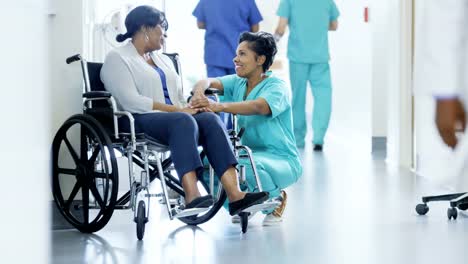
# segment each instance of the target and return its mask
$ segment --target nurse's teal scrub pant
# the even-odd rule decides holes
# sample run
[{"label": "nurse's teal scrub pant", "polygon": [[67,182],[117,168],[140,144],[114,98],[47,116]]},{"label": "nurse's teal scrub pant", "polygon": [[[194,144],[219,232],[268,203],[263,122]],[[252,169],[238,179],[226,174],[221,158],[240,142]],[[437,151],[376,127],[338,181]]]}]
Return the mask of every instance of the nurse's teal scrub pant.
[{"label": "nurse's teal scrub pant", "polygon": [[330,68],[328,63],[298,63],[290,61],[290,77],[292,92],[292,104],[294,131],[297,147],[304,147],[307,130],[307,124],[305,116],[306,90],[307,82],[310,83],[314,100],[312,123],[313,133],[313,143],[323,145],[324,139],[330,121],[332,100],[332,90],[331,83]]}]

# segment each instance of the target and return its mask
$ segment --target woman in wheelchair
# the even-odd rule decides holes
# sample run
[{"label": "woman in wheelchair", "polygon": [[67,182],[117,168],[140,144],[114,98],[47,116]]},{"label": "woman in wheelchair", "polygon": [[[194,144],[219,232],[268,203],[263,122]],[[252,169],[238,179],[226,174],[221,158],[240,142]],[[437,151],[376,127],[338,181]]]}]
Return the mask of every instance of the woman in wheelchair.
[{"label": "woman in wheelchair", "polygon": [[[143,133],[168,146],[171,152],[171,157],[185,193],[186,208],[198,208],[209,207],[213,202],[211,195],[201,196],[197,186],[197,177],[203,172],[203,165],[198,152],[198,145],[202,146],[211,164],[220,180],[229,199],[229,210],[231,215],[237,214],[250,206],[264,202],[268,197],[268,192],[246,193],[239,190],[237,182],[237,172],[235,168],[237,164],[229,138],[219,117],[215,114],[187,107],[183,97],[180,80],[170,59],[154,52],[162,48],[168,24],[164,13],[150,6],[139,6],[131,11],[125,19],[126,33],[118,35],[116,39],[120,42],[130,39],[125,45],[110,52],[107,56],[101,71],[101,78],[106,88],[115,98],[119,109],[128,111],[134,114],[136,132]],[[128,127],[128,118],[119,118],[119,125],[123,128]]]},{"label": "woman in wheelchair", "polygon": [[[266,212],[264,224],[281,221],[286,202],[286,193],[281,190],[296,182],[302,173],[302,168],[295,142],[292,125],[292,115],[290,101],[290,91],[284,82],[267,71],[271,65],[277,51],[274,39],[271,34],[263,32],[253,33],[246,32],[240,35],[237,55],[234,59],[236,74],[218,78],[201,80],[195,86],[193,90],[194,94],[191,101],[191,108],[215,112],[226,112],[240,115],[238,121],[238,125],[245,128],[245,132],[242,138],[242,144],[250,147],[253,152],[255,162],[264,190],[269,192],[271,198],[278,197],[282,202],[275,210]],[[209,100],[203,93],[208,88],[214,88],[222,91],[224,95],[224,102],[220,103]],[[247,172],[247,181],[250,186],[255,186],[252,172]]]}]

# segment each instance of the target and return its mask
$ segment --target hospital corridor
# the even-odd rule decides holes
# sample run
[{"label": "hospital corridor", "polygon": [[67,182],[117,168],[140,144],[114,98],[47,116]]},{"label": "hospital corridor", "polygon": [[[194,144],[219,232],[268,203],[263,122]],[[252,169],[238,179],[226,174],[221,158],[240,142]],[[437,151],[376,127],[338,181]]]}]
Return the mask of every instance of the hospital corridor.
[{"label": "hospital corridor", "polygon": [[0,263],[68,264],[215,263],[413,264],[466,263],[468,256],[468,141],[464,136],[468,107],[468,44],[465,26],[468,22],[468,0],[445,1],[433,0],[100,0],[16,0],[3,2],[1,55],[3,116],[0,150],[3,182],[0,251]]}]

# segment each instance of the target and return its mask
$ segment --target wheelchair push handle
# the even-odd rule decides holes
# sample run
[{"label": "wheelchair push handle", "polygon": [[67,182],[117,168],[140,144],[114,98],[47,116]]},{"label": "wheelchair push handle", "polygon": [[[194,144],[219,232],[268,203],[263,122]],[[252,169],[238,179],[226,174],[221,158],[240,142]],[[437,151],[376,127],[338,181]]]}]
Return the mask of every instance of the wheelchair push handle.
[{"label": "wheelchair push handle", "polygon": [[[204,94],[207,95],[211,95],[220,94],[221,92],[220,90],[213,88],[209,88],[207,89],[206,89]],[[193,91],[191,91],[190,94],[193,95]]]},{"label": "wheelchair push handle", "polygon": [[81,55],[79,54],[75,54],[77,55],[74,55],[70,57],[67,58],[66,61],[67,64],[73,63],[73,62],[81,60]]}]

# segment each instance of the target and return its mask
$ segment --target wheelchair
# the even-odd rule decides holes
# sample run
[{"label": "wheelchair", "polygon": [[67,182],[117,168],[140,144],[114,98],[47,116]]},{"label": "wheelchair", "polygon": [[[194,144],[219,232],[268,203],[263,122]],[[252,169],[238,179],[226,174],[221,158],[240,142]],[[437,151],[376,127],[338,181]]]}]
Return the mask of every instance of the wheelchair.
[{"label": "wheelchair", "polygon": [[[78,54],[65,59],[67,64],[80,61],[84,81],[83,102],[83,113],[74,115],[67,119],[57,131],[52,144],[52,191],[56,206],[65,219],[74,227],[84,233],[92,233],[100,230],[108,223],[115,209],[131,209],[133,213],[133,220],[136,224],[136,232],[138,240],[143,240],[145,225],[149,221],[150,198],[158,197],[165,206],[170,220],[176,218],[188,225],[198,225],[208,221],[222,208],[227,196],[220,183],[216,184],[213,168],[209,167],[209,179],[199,181],[205,192],[213,195],[214,203],[208,208],[184,208],[184,193],[181,182],[171,173],[173,166],[168,146],[143,133],[135,133],[134,119],[131,113],[117,110],[115,99],[106,91],[99,77],[102,63],[88,62]],[[236,121],[234,127],[229,133],[237,158],[249,158],[257,184],[255,190],[262,191],[262,186],[257,174],[251,151],[248,147],[240,144],[240,139],[244,130],[237,132]],[[128,158],[129,191],[118,198],[119,178],[117,160],[119,156]],[[269,200],[261,204],[250,207],[240,213],[242,233],[247,231],[249,214],[261,210],[273,209],[280,204],[276,201]],[[122,132],[119,128],[118,118],[127,118],[130,124],[129,132]],[[150,184],[156,179],[160,180],[162,193],[150,193]],[[165,54],[171,58],[177,72],[182,76],[178,54]],[[239,168],[239,182],[245,182],[245,169]],[[178,195],[178,199],[170,199],[169,190]],[[202,160],[205,154],[202,149],[200,153]],[[134,170],[139,167],[139,173]],[[212,90],[207,92],[215,94]]]}]

